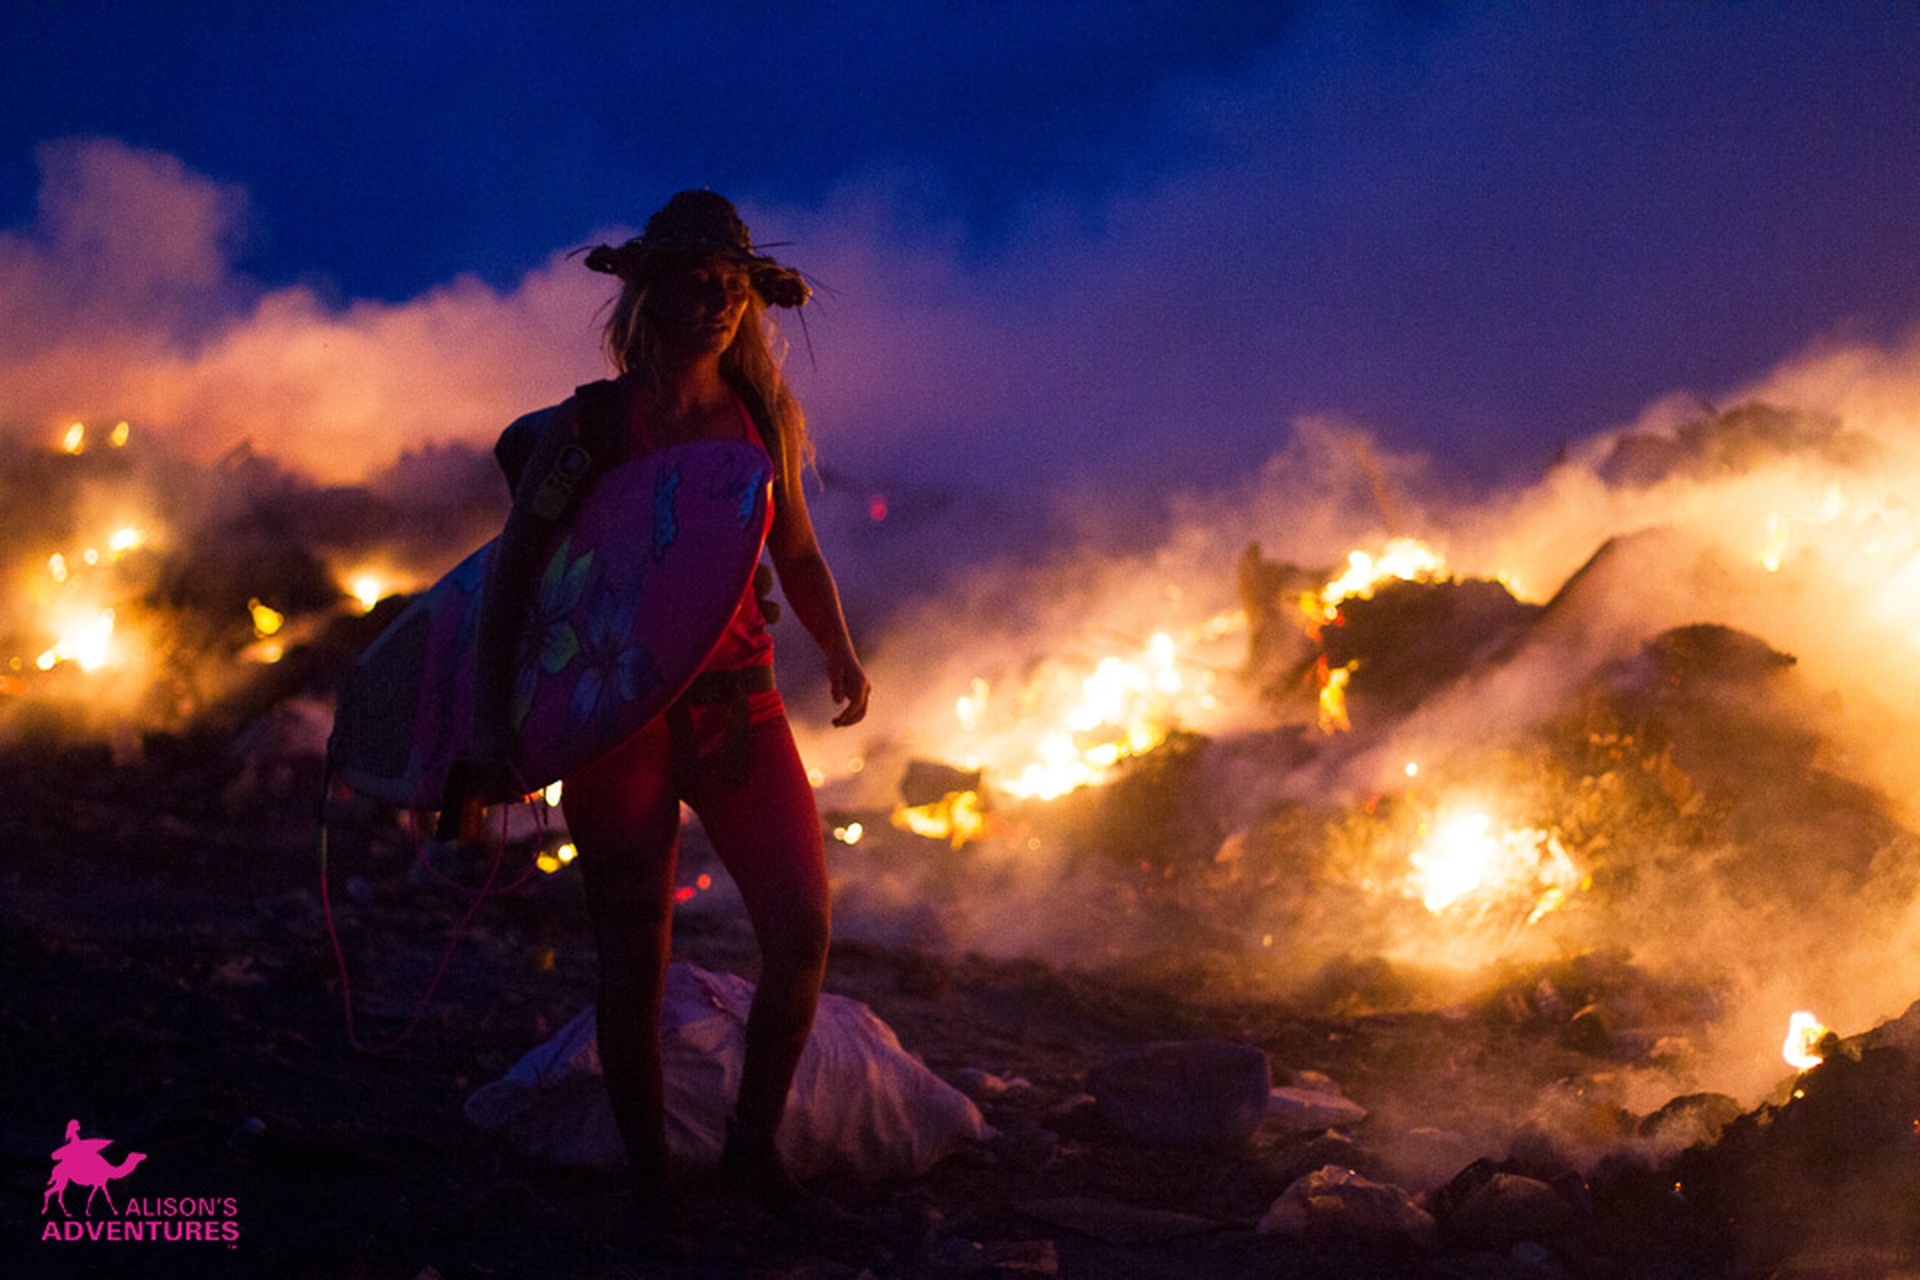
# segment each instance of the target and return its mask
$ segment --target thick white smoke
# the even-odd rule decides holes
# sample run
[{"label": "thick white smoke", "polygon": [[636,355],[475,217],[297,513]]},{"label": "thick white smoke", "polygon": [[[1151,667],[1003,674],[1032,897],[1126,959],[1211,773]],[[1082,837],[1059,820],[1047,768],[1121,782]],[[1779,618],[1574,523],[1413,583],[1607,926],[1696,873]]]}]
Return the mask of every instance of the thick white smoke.
[{"label": "thick white smoke", "polygon": [[[807,732],[831,805],[884,810],[914,757],[1016,776],[1041,730],[998,698],[1044,713],[1042,691],[1069,685],[1109,657],[1151,661],[1158,633],[1180,647],[1180,723],[1222,744],[1188,780],[1224,878],[1307,800],[1359,806],[1388,787],[1409,755],[1442,774],[1550,718],[1596,672],[1672,626],[1733,626],[1798,659],[1775,713],[1817,739],[1819,772],[1863,789],[1865,807],[1913,823],[1920,682],[1914,675],[1920,344],[1819,345],[1743,387],[1701,389],[1724,406],[1775,405],[1801,433],[1700,434],[1705,409],[1686,398],[1657,399],[1643,421],[1581,444],[1565,462],[1503,492],[1464,499],[1421,457],[1380,444],[1365,427],[1282,413],[1271,376],[1235,381],[1300,323],[1206,323],[1246,280],[1245,255],[1212,256],[1224,241],[1251,252],[1255,227],[1190,217],[1234,184],[1224,170],[1197,186],[1147,190],[1115,203],[1098,227],[1059,211],[1033,210],[1010,248],[984,257],[952,228],[906,218],[894,180],[849,185],[814,209],[748,209],[824,287],[790,363],[820,432],[829,490],[817,507],[829,552],[857,604],[877,689],[873,719],[854,733]],[[48,144],[36,220],[0,237],[0,425],[23,446],[50,448],[73,423],[127,422],[203,469],[244,443],[309,486],[382,477],[412,451],[409,475],[461,474],[508,419],[599,373],[594,323],[608,288],[559,250],[506,290],[462,277],[399,304],[333,300],[321,285],[266,286],[238,269],[247,236],[245,195],[161,155],[98,139]],[[1503,577],[1523,600],[1544,604],[1603,545],[1659,529],[1656,554],[1594,581],[1556,620],[1360,746],[1279,732],[1288,715],[1239,678],[1246,633],[1208,626],[1241,606],[1237,571],[1248,546],[1312,575],[1399,534],[1425,539],[1463,576]],[[1617,896],[1622,943],[1647,965],[1715,974],[1730,998],[1720,1037],[1746,1046],[1803,1000],[1844,1031],[1904,1008],[1915,938],[1908,869],[1891,841],[1878,898],[1842,900],[1833,882],[1805,902],[1717,874],[1738,849],[1689,867],[1676,853]],[[937,865],[888,868],[882,906],[930,902],[951,945],[1085,954],[1129,937],[1075,895],[1108,892],[1082,846],[1127,835],[1096,819],[1044,818]],[[1336,957],[1325,932],[1252,938],[1280,990]],[[783,634],[793,704],[804,721],[824,719],[797,630]],[[1767,1069],[1735,1047],[1716,1064],[1745,1088]],[[1259,888],[1299,919],[1299,885]],[[1385,933],[1355,935],[1385,951],[1406,943]],[[965,699],[991,734],[957,723]]]}]

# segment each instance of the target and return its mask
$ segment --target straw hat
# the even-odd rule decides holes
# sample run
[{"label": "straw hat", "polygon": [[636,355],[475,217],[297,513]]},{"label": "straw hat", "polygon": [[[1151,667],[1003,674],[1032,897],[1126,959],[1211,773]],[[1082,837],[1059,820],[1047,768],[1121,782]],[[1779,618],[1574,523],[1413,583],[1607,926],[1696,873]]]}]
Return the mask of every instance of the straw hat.
[{"label": "straw hat", "polygon": [[680,191],[648,219],[643,234],[618,246],[598,245],[587,254],[586,267],[632,282],[644,279],[665,257],[720,257],[740,263],[747,269],[753,287],[766,304],[793,309],[805,304],[812,292],[799,272],[754,249],[748,228],[731,202],[715,192],[701,189]]}]

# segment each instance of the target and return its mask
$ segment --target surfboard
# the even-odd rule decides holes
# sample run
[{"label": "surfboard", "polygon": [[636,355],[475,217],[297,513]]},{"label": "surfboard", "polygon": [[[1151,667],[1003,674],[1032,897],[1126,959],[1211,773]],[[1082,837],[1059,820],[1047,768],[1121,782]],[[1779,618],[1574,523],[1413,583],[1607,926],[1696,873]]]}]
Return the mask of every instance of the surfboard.
[{"label": "surfboard", "polygon": [[[541,557],[539,576],[519,637],[510,710],[524,782],[537,790],[583,766],[643,728],[684,690],[712,652],[752,580],[771,521],[771,459],[745,442],[706,440],[672,446],[612,467],[594,481],[572,515],[560,522]],[[481,599],[497,540],[479,548],[409,604],[367,649],[342,686],[327,750],[336,777],[355,792],[408,809],[437,809],[444,797],[449,766],[471,739],[475,712],[476,641]]]}]

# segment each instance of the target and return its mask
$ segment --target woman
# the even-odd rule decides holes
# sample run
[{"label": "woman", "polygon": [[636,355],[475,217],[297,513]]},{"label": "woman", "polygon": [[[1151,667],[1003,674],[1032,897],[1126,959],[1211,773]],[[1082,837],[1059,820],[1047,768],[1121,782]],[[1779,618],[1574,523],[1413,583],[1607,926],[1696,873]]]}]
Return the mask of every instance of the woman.
[{"label": "woman", "polygon": [[[823,981],[830,927],[824,848],[813,796],[772,681],[772,646],[761,601],[750,586],[705,668],[679,703],[613,752],[564,780],[563,810],[579,859],[600,965],[596,1020],[605,1079],[632,1169],[642,1226],[671,1232],[677,1212],[668,1179],[658,1023],[669,956],[680,803],[690,804],[743,897],[762,953],[762,970],[748,1020],[746,1058],[721,1166],[725,1181],[778,1207],[802,1194],[777,1154],[775,1138]],[[802,306],[810,293],[798,273],[755,251],[747,229],[728,200],[709,191],[684,191],[651,217],[642,236],[617,247],[598,246],[586,263],[623,281],[603,338],[619,377],[600,393],[617,415],[612,441],[593,438],[595,472],[619,457],[700,439],[746,440],[767,449],[775,463],[774,516],[767,545],[787,603],[822,651],[840,726],[863,718],[871,689],[848,633],[834,579],[815,540],[800,479],[813,453],[802,413],[781,376],[765,332],[765,306]],[[515,486],[514,508],[503,531],[481,625],[482,706],[473,767],[489,773],[512,768],[506,712],[513,632],[531,594],[531,567],[547,534],[534,508],[568,444],[582,442],[589,387],[554,412],[530,415],[509,428],[496,451]]]}]

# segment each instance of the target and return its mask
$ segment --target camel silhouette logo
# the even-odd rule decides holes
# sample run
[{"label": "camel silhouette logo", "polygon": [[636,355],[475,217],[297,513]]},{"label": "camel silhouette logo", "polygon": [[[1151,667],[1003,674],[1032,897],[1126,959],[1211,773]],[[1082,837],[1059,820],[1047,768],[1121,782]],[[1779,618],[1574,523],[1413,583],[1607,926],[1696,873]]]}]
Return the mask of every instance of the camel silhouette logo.
[{"label": "camel silhouette logo", "polygon": [[57,1202],[63,1213],[70,1217],[71,1213],[64,1201],[64,1192],[72,1184],[90,1187],[84,1211],[90,1217],[94,1195],[105,1194],[110,1210],[119,1213],[108,1188],[109,1182],[125,1177],[147,1157],[144,1153],[132,1152],[117,1164],[110,1164],[101,1153],[114,1140],[106,1138],[80,1138],[79,1120],[68,1121],[65,1142],[51,1153],[54,1164],[43,1200],[43,1216],[48,1213],[51,1205]]}]

